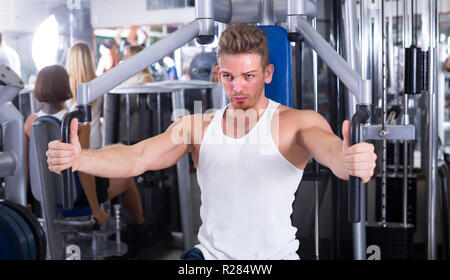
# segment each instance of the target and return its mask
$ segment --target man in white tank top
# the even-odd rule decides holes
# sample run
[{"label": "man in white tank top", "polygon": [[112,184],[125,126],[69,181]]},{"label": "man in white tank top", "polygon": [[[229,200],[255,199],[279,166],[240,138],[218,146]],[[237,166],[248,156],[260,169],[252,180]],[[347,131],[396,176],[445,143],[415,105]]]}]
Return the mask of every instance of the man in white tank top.
[{"label": "man in white tank top", "polygon": [[364,183],[372,177],[375,166],[376,155],[372,144],[364,143],[349,146],[349,121],[343,123],[344,141],[334,135],[327,121],[315,111],[293,109],[279,104],[265,97],[264,85],[271,82],[274,67],[270,64],[266,36],[257,27],[233,24],[223,32],[219,42],[217,71],[230,103],[225,107],[213,114],[201,114],[186,116],[176,121],[163,133],[131,146],[115,145],[98,150],[82,150],[76,137],[77,119],[71,123],[71,143],[67,144],[56,141],[51,142],[47,153],[50,170],[58,173],[68,167],[102,177],[127,177],[136,176],[148,170],[158,170],[172,166],[186,154],[190,152],[197,170],[197,176],[201,191],[201,211],[202,225],[198,233],[199,245],[183,253],[182,259],[298,259],[297,251],[299,244],[295,237],[296,228],[292,226],[290,218],[295,193],[310,155],[323,165],[329,167],[337,177],[348,181],[349,175],[360,177]]}]

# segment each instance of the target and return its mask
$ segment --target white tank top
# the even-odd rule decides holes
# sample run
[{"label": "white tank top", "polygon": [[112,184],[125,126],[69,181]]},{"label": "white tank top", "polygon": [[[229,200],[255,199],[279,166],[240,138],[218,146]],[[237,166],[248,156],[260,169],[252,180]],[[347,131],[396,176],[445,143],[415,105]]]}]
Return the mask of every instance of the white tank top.
[{"label": "white tank top", "polygon": [[281,154],[274,142],[270,127],[272,118],[279,104],[271,100],[268,106],[254,127],[244,136],[240,138],[229,137],[224,134],[222,128],[222,119],[226,107],[216,112],[206,131],[200,147],[197,177],[201,192],[201,204],[200,213],[202,224],[199,230],[198,239],[200,243],[196,247],[200,249],[206,259],[300,259],[296,253],[300,242],[294,237],[297,230],[291,223],[292,205],[295,197],[295,193],[303,175],[303,171],[292,164]]}]

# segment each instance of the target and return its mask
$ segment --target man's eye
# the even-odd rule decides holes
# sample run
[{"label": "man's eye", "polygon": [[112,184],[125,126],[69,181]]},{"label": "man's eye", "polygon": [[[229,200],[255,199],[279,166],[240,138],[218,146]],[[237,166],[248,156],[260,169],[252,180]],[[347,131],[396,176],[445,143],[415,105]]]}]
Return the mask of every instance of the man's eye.
[{"label": "man's eye", "polygon": [[225,74],[222,76],[226,79],[230,79],[231,77],[231,75]]},{"label": "man's eye", "polygon": [[254,77],[254,75],[252,74],[248,74],[247,73],[246,78],[250,78],[249,79]]}]

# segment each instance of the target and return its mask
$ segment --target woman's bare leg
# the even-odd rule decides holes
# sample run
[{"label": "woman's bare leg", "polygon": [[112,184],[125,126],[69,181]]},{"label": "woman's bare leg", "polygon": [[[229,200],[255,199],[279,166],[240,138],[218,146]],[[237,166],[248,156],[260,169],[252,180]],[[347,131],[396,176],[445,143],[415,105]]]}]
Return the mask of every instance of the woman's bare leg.
[{"label": "woman's bare leg", "polygon": [[141,200],[141,198],[133,178],[110,178],[110,184],[108,188],[108,201],[120,195],[121,195],[123,200],[124,206],[130,213],[137,224],[141,224],[144,223],[144,218]]}]

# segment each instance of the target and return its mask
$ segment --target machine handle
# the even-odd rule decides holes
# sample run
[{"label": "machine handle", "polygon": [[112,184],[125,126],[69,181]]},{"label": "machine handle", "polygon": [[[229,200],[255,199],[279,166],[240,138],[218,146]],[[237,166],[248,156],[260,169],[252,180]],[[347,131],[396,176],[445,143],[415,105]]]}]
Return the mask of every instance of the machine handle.
[{"label": "machine handle", "polygon": [[[351,176],[349,177],[348,200],[348,219],[350,223],[359,223],[361,220],[361,180],[359,177]],[[366,107],[372,105],[356,105],[357,112],[353,115],[351,123],[350,135],[351,145],[361,142],[360,128],[359,130],[361,124],[369,122],[371,114],[370,108]]]},{"label": "machine handle", "polygon": [[[76,118],[82,123],[91,122],[91,105],[83,105],[81,106],[77,106],[75,111],[73,111],[65,115],[61,127],[61,141],[65,143],[70,143],[70,124],[73,119]],[[73,188],[72,171],[71,167],[62,171],[63,184],[61,194],[62,196],[62,205],[64,210],[73,209],[73,203],[74,199],[72,190]]]}]

